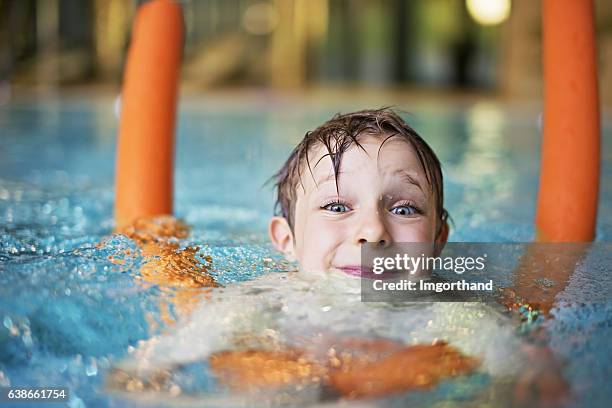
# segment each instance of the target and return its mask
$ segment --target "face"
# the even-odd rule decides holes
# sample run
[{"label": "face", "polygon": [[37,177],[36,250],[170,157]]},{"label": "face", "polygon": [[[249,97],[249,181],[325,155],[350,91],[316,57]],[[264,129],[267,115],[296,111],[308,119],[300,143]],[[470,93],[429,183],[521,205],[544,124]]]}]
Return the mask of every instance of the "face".
[{"label": "face", "polygon": [[360,274],[361,245],[367,242],[375,242],[385,246],[395,242],[440,242],[446,240],[446,233],[436,235],[438,215],[435,210],[435,201],[423,169],[412,147],[405,141],[397,137],[390,138],[380,147],[384,138],[367,136],[359,140],[364,149],[354,146],[344,153],[339,171],[337,192],[331,159],[326,155],[327,151],[322,147],[311,152],[308,158],[312,166],[312,177],[308,169],[302,172],[303,189],[298,183],[294,231],[293,235],[284,218],[276,217],[270,222],[270,235],[275,246],[290,258],[298,261],[302,270],[321,271],[336,269],[351,274]]}]

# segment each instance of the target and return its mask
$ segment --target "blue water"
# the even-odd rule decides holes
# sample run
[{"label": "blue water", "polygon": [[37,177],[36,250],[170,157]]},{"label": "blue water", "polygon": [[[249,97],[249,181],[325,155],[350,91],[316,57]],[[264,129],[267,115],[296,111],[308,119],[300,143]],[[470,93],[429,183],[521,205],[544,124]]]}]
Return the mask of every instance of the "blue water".
[{"label": "blue water", "polygon": [[[126,249],[138,254],[138,247],[126,237],[112,234],[112,216],[115,140],[117,123],[111,98],[22,102],[0,108],[0,386],[68,386],[71,391],[70,407],[124,406],[126,402],[103,388],[105,374],[143,340],[172,330],[160,315],[160,300],[168,296],[167,288],[139,284],[134,278],[143,262],[142,257],[126,255]],[[194,100],[181,104],[177,130],[175,214],[193,228],[189,237],[181,241],[181,247],[196,245],[213,258],[213,273],[224,284],[246,281],[287,267],[267,242],[265,226],[273,208],[272,186],[263,184],[276,171],[303,134],[336,113],[371,106],[355,103],[305,109],[297,101],[264,103],[221,103]],[[454,222],[451,241],[526,242],[533,238],[539,150],[538,110],[487,103],[464,105],[422,105],[398,106],[410,112],[404,116],[436,150],[445,169],[445,204]],[[564,371],[576,396],[575,406],[606,406],[612,395],[607,383],[612,373],[612,302],[601,302],[587,307],[565,306],[555,310],[555,319],[548,321],[552,349],[565,363]],[[606,242],[612,239],[612,122],[604,120],[602,178],[597,239]],[[420,393],[397,401],[428,406],[447,397],[461,399],[461,380],[454,385],[443,384],[431,393]],[[485,389],[488,381],[473,375],[470,386]],[[610,291],[612,283],[609,275],[600,281]],[[125,259],[123,266],[109,260],[109,256]]]}]

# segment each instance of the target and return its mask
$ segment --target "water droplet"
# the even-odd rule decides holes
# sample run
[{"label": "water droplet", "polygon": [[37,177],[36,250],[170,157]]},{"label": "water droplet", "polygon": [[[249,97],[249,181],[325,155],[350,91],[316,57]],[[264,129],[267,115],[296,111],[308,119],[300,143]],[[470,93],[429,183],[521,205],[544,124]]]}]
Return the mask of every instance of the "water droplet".
[{"label": "water droplet", "polygon": [[70,399],[68,403],[69,408],[86,408],[86,406],[84,402],[77,396],[73,393],[70,394]]},{"label": "water droplet", "polygon": [[174,384],[170,387],[170,388],[169,392],[171,396],[175,397],[179,395],[181,393],[181,389],[178,385]]},{"label": "water droplet", "polygon": [[10,385],[10,381],[9,379],[3,371],[0,371],[0,386],[5,387],[9,387]]},{"label": "water droplet", "polygon": [[42,208],[42,212],[45,214],[50,214],[52,210],[52,206],[48,203],[45,203]]},{"label": "water droplet", "polygon": [[96,359],[92,357],[90,360],[90,362],[86,367],[86,375],[89,376],[96,376],[98,372],[97,368],[97,364]]},{"label": "water droplet", "polygon": [[3,325],[9,330],[11,330],[13,325],[12,319],[8,316],[5,316],[3,321]]},{"label": "water droplet", "polygon": [[32,346],[33,342],[31,337],[28,332],[28,334],[24,334],[22,337],[22,340],[25,346],[29,348]]}]

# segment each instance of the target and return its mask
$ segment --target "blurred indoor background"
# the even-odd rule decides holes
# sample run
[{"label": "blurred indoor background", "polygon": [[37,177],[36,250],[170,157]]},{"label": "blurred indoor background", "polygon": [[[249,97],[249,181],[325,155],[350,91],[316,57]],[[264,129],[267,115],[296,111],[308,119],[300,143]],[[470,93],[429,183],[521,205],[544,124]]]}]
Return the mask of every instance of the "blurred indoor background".
[{"label": "blurred indoor background", "polygon": [[[541,94],[541,50],[540,1],[531,0],[184,0],[183,4],[186,28],[182,88],[188,92],[198,93],[213,89],[259,89],[284,90],[368,88],[398,91],[409,89],[491,94],[509,98],[538,100]],[[130,26],[136,9],[142,1],[130,0],[0,0],[0,101],[6,101],[23,93],[82,89],[118,89],[130,36]],[[596,0],[596,11],[601,99],[604,104],[612,104],[612,1]]]}]

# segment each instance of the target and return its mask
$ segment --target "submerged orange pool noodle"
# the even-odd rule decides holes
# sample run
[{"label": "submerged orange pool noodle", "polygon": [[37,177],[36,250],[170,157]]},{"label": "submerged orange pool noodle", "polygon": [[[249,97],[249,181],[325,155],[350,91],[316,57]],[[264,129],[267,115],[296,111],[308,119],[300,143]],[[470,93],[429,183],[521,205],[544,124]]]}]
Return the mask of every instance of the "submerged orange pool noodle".
[{"label": "submerged orange pool noodle", "polygon": [[472,372],[481,364],[478,360],[464,355],[456,349],[443,342],[433,345],[406,346],[382,340],[369,341],[365,339],[345,343],[347,350],[338,349],[338,359],[335,363],[331,360],[326,363],[310,360],[306,354],[296,349],[273,351],[260,349],[230,350],[214,353],[209,361],[213,373],[227,386],[236,391],[260,391],[292,386],[299,387],[308,384],[324,383],[331,387],[340,396],[347,398],[373,398],[420,389],[430,389],[443,380]]},{"label": "submerged orange pool noodle", "polygon": [[594,9],[592,0],[543,0],[543,7],[544,128],[542,150],[541,169],[536,220],[539,241],[552,242],[574,242],[589,241],[594,238],[598,198],[600,158],[600,128],[594,21]]},{"label": "submerged orange pool noodle", "polygon": [[183,36],[183,25],[181,7],[172,0],[151,0],[139,8],[133,27],[132,38],[128,54],[121,97],[122,101],[117,157],[116,176],[115,224],[117,229],[121,229],[140,217],[173,214],[173,187],[174,135],[176,104]]}]

